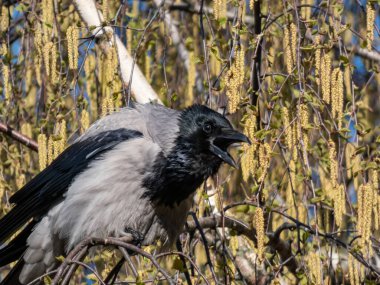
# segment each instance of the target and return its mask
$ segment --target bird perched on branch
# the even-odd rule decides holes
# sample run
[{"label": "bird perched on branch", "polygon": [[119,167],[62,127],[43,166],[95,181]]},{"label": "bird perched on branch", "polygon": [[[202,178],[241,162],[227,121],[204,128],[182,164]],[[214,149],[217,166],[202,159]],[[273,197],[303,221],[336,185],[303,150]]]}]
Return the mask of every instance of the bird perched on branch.
[{"label": "bird perched on branch", "polygon": [[194,192],[208,177],[216,173],[223,162],[237,166],[227,150],[231,144],[239,142],[249,142],[248,138],[234,129],[226,118],[205,106],[194,105],[182,111],[177,111],[157,105],[146,104],[124,109],[101,119],[94,124],[45,169],[9,199],[14,205],[10,212],[0,220],[0,242],[4,243],[14,234],[22,228],[21,232],[4,247],[0,249],[0,266],[19,260],[2,284],[25,284],[53,269],[57,266],[57,256],[64,255],[82,240],[88,237],[105,238],[109,236],[119,237],[130,233],[144,245],[148,245],[159,239],[168,246],[175,242],[185,223],[188,212],[192,204]]}]

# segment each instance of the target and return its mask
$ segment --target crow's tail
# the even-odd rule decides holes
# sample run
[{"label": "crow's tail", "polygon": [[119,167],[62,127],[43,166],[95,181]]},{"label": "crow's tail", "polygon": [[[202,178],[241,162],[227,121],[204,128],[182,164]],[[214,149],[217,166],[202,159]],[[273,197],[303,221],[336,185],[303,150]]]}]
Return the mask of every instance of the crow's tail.
[{"label": "crow's tail", "polygon": [[19,280],[19,277],[22,269],[24,265],[24,262],[21,258],[11,270],[5,278],[4,280],[0,281],[0,285],[22,285]]},{"label": "crow's tail", "polygon": [[27,240],[37,222],[33,220],[12,240],[9,243],[9,244],[0,249],[0,267],[8,264],[19,259],[27,248]]}]

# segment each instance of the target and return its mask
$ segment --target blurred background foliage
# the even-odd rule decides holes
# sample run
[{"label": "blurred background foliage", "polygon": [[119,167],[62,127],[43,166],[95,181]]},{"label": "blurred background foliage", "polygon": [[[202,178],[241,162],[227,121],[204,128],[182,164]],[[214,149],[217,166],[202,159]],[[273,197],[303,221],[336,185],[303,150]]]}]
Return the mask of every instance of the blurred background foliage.
[{"label": "blurred background foliage", "polygon": [[[205,241],[197,234],[184,234],[182,238],[183,248],[211,283],[238,284],[355,284],[380,282],[379,238],[380,200],[378,177],[380,162],[380,106],[379,102],[380,78],[379,1],[351,0],[302,0],[264,1],[260,0],[166,1],[102,1],[97,1],[97,6],[104,16],[104,25],[109,25],[120,38],[164,104],[179,110],[194,103],[206,104],[224,113],[251,138],[253,145],[232,150],[241,162],[241,170],[237,171],[226,167],[199,190],[193,210],[199,219],[215,214],[225,214],[249,225],[255,233],[255,238],[250,239],[227,227],[205,230],[213,271],[205,254]],[[9,197],[61,153],[66,146],[98,118],[126,106],[131,98],[130,90],[121,78],[116,48],[103,49],[101,39],[91,37],[92,27],[86,27],[72,2],[64,0],[20,1],[2,0],[0,22],[1,63],[0,108],[1,122],[38,142],[39,154],[3,133],[0,137],[0,210],[3,215],[10,209]],[[138,278],[132,277],[127,265],[119,279],[141,284],[154,282],[158,272],[147,258],[137,257],[133,261],[138,269]],[[101,251],[96,255],[85,260],[104,278],[116,262],[119,255],[116,251]],[[165,267],[180,282],[185,282],[183,261],[174,255],[164,261]],[[73,284],[97,282],[96,276],[86,269],[72,280]],[[192,267],[191,274],[194,283],[206,283]],[[278,239],[288,246],[286,255],[280,253]],[[156,246],[143,249],[153,253]],[[172,22],[164,21],[168,15]]]}]

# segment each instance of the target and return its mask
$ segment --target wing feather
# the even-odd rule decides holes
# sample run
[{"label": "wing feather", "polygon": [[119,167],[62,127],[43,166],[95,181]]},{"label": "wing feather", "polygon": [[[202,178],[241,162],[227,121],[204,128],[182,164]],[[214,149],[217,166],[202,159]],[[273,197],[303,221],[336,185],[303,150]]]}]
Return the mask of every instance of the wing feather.
[{"label": "wing feather", "polygon": [[123,129],[118,129],[99,133],[95,136],[79,141],[70,146],[55,160],[46,168],[10,198],[10,202],[15,204],[11,211],[4,217],[0,221],[0,241],[6,241],[11,235],[32,218],[38,219],[43,215],[51,208],[63,199],[65,193],[75,177],[86,169],[89,163],[95,159],[100,159],[105,152],[110,150],[120,143],[131,139],[141,137],[142,133],[135,130]]}]

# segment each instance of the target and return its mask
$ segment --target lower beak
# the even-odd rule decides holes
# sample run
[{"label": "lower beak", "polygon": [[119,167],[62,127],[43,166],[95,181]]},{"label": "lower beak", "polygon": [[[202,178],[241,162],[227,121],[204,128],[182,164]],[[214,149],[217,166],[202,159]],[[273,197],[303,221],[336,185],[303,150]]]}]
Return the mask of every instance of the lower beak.
[{"label": "lower beak", "polygon": [[[226,148],[232,144],[235,143],[243,142],[251,144],[251,143],[248,137],[241,133],[235,130],[231,129],[223,129],[221,133],[217,135],[215,139],[211,142],[210,147],[210,151],[213,153],[225,162],[234,167],[234,168],[238,168],[238,166],[232,157],[228,152],[227,150],[223,150],[222,148]],[[225,147],[220,147],[223,146]]]}]

